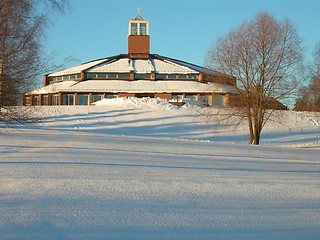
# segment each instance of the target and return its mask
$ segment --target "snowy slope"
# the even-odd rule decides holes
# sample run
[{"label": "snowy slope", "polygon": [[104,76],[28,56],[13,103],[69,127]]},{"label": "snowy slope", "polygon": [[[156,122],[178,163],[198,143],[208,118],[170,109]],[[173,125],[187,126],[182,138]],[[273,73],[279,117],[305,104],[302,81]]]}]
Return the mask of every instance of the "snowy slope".
[{"label": "snowy slope", "polygon": [[284,112],[277,117],[287,124],[271,123],[267,125],[262,146],[251,146],[246,143],[245,126],[240,126],[237,132],[231,131],[232,127],[211,126],[197,116],[197,108],[190,106],[179,108],[155,100],[141,99],[128,99],[124,101],[113,100],[98,106],[40,108],[38,113],[44,120],[36,125],[1,129],[0,138],[0,239],[91,239],[261,239],[320,239],[320,194],[319,127],[317,114],[307,113]]}]

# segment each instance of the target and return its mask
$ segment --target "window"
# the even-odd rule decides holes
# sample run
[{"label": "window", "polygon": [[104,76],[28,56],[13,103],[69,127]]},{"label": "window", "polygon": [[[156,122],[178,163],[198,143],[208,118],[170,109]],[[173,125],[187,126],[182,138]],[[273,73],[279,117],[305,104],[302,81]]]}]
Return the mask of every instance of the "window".
[{"label": "window", "polygon": [[78,105],[88,105],[88,95],[80,94],[78,96]]},{"label": "window", "polygon": [[81,77],[81,75],[79,74],[72,74],[74,75],[69,75],[54,77],[49,77],[49,81],[56,81],[67,80],[80,79]]},{"label": "window", "polygon": [[96,78],[96,74],[87,74],[87,78],[91,79]]},{"label": "window", "polygon": [[37,106],[35,105],[39,105],[39,96],[33,96],[32,99],[32,105]]},{"label": "window", "polygon": [[200,102],[205,103],[203,104],[209,105],[210,100],[210,96],[209,96],[204,95],[200,96]]},{"label": "window", "polygon": [[181,79],[186,79],[187,77],[187,75],[178,75],[178,78]]},{"label": "window", "polygon": [[108,78],[117,78],[117,74],[108,74]]},{"label": "window", "polygon": [[151,75],[149,74],[135,74],[135,79],[150,79],[151,77]]},{"label": "window", "polygon": [[164,79],[168,76],[165,74],[157,74],[156,77],[157,80]]},{"label": "window", "polygon": [[59,101],[59,96],[57,95],[53,95],[52,98],[52,105],[58,105]]},{"label": "window", "polygon": [[197,79],[197,75],[193,74],[191,75],[187,75],[187,78],[190,79]]},{"label": "window", "polygon": [[109,99],[117,98],[117,95],[109,94],[108,95],[107,93],[106,98]]},{"label": "window", "polygon": [[176,101],[183,99],[183,96],[181,95],[172,95],[172,100],[178,100]]},{"label": "window", "polygon": [[169,74],[168,76],[167,74],[167,78],[172,79],[176,79],[177,77],[177,75],[173,74]]},{"label": "window", "polygon": [[157,80],[164,79],[197,79],[198,76],[195,74],[177,74],[179,75],[173,74],[157,74],[156,77]]},{"label": "window", "polygon": [[24,101],[24,105],[30,105],[31,104],[31,100],[30,97],[25,97]]},{"label": "window", "polygon": [[106,74],[97,74],[97,78],[106,78]]},{"label": "window", "polygon": [[62,105],[74,105],[74,95],[72,94],[63,94],[62,97]]},{"label": "window", "polygon": [[186,94],[185,99],[189,100],[193,100],[196,101],[197,100],[195,95],[187,95]]},{"label": "window", "polygon": [[130,74],[118,74],[117,78],[127,78],[125,79],[130,78]]},{"label": "window", "polygon": [[225,96],[219,95],[215,96],[214,97],[214,105],[219,106],[224,106]]},{"label": "window", "polygon": [[140,23],[140,35],[146,35],[147,34],[146,31],[146,23]]},{"label": "window", "polygon": [[42,98],[42,105],[49,105],[49,99],[48,95],[43,95]]},{"label": "window", "polygon": [[92,97],[92,103],[99,101],[102,99],[102,96],[97,94],[93,94]]},{"label": "window", "polygon": [[131,35],[138,35],[138,24],[136,23],[131,23]]}]

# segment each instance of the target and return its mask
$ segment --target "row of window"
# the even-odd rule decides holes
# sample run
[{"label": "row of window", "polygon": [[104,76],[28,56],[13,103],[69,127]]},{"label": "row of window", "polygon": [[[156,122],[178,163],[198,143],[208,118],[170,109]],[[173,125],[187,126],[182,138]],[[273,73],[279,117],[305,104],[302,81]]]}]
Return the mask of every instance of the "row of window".
[{"label": "row of window", "polygon": [[[179,101],[180,100],[185,99],[189,100],[198,101],[196,95],[185,95],[184,99],[183,96],[184,95],[172,95],[172,99],[175,100]],[[215,95],[214,98],[214,105],[219,106],[224,106],[225,104],[225,96],[221,95]],[[201,95],[199,100],[202,104],[203,103],[207,105],[210,105],[211,103],[212,96],[205,95]]]},{"label": "row of window", "polygon": [[[86,75],[88,79],[130,79],[130,74],[124,74],[126,73],[120,74],[113,73],[111,74],[106,74],[96,73],[98,74],[92,73],[90,73]],[[155,78],[158,80],[171,79],[169,80],[180,79],[197,79],[198,76],[195,74],[156,74]],[[56,81],[71,80],[80,79],[80,74],[75,74],[71,75],[62,76],[54,77],[50,77],[49,80],[52,81]],[[150,74],[135,74],[134,77],[135,80],[148,79],[153,79],[153,76]]]},{"label": "row of window", "polygon": [[49,80],[52,81],[58,81],[67,80],[71,80],[80,79],[81,77],[81,75],[79,74],[71,74],[73,75],[69,75],[54,77],[50,77]]},{"label": "row of window", "polygon": [[[92,94],[91,97],[91,103],[93,103],[99,101],[104,97],[108,99],[117,98],[117,94],[105,94],[107,95],[99,94]],[[75,95],[73,94],[63,94],[62,97],[62,105],[75,105]],[[182,95],[172,95],[172,100],[176,100],[177,101],[185,99],[197,101],[197,95],[188,94],[184,95],[180,94]],[[78,94],[77,97],[77,104],[80,105],[89,105],[89,99],[90,95],[86,94]],[[225,96],[221,95],[215,95],[214,98],[214,105],[219,106],[224,106],[225,104]],[[201,95],[199,101],[205,104],[210,105],[212,101],[212,96],[208,95]],[[41,101],[43,106],[44,105],[49,105],[49,96],[47,95],[43,95]],[[52,105],[58,105],[59,103],[59,96],[57,95],[52,95]],[[39,97],[34,97],[33,100],[32,105],[38,105],[40,104],[39,100]],[[26,105],[30,105],[29,98],[27,98],[25,102]]]},{"label": "row of window", "polygon": [[131,35],[147,35],[147,24],[145,23],[131,23]]},{"label": "row of window", "polygon": [[[72,94],[63,94],[62,97],[62,105],[74,105],[74,95]],[[77,97],[77,101],[78,105],[88,105],[89,103],[89,95],[83,94],[78,94]],[[97,94],[92,94],[91,97],[91,102],[93,103],[99,101],[103,98],[103,95]],[[116,98],[117,96],[118,95],[109,94],[105,96],[108,99]]]},{"label": "row of window", "polygon": [[130,74],[87,74],[87,78],[90,79],[128,79],[130,78]]}]

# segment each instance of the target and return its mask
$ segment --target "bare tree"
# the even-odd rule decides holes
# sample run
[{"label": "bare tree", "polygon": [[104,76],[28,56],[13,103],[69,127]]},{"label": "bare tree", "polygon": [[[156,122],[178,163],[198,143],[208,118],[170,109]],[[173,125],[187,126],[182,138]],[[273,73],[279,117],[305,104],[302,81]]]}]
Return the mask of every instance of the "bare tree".
[{"label": "bare tree", "polygon": [[21,94],[32,86],[37,76],[44,71],[46,62],[42,52],[42,41],[45,35],[45,29],[49,21],[50,13],[62,13],[67,6],[67,0],[0,0],[0,121],[17,120],[23,120],[27,118],[27,114],[20,109],[12,106],[20,104]]},{"label": "bare tree", "polygon": [[261,11],[252,21],[243,23],[236,29],[230,31],[226,36],[219,38],[213,48],[208,51],[208,58],[210,66],[237,78],[232,84],[237,90],[239,96],[235,101],[241,101],[241,106],[233,114],[247,121],[250,135],[250,143],[258,145],[260,141],[260,135],[263,128],[266,123],[270,118],[273,106],[290,93],[295,88],[296,72],[297,67],[302,59],[302,52],[301,39],[297,34],[296,30],[289,20],[278,21],[268,13]]},{"label": "bare tree", "polygon": [[298,111],[313,111],[320,112],[320,42],[316,47],[314,54],[314,58],[312,63],[310,67],[309,76],[310,80],[308,85],[300,89],[300,95],[296,101],[294,109]]}]

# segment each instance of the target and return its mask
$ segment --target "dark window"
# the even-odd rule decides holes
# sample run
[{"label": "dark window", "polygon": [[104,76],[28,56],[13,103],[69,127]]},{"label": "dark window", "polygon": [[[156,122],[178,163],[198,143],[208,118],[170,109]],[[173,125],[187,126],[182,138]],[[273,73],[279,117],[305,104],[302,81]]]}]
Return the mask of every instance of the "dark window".
[{"label": "dark window", "polygon": [[102,96],[97,94],[93,94],[92,97],[92,103],[99,101],[102,99]]},{"label": "dark window", "polygon": [[48,95],[44,95],[43,97],[42,95],[42,105],[49,105],[49,99]]},{"label": "dark window", "polygon": [[179,100],[183,99],[183,96],[181,95],[172,95],[172,99],[175,100]]},{"label": "dark window", "polygon": [[146,31],[146,23],[140,23],[140,35],[146,35],[147,34]]},{"label": "dark window", "polygon": [[166,79],[167,75],[165,74],[157,74],[156,77],[156,79],[160,80],[161,79]]},{"label": "dark window", "polygon": [[52,98],[52,105],[58,105],[59,101],[59,96],[57,95],[53,95]]},{"label": "dark window", "polygon": [[177,77],[177,75],[173,74],[169,74],[168,76],[167,74],[167,78],[172,79],[176,79]]},{"label": "dark window", "polygon": [[72,94],[63,94],[62,99],[62,105],[74,105],[74,95]]},{"label": "dark window", "polygon": [[197,75],[193,74],[191,75],[187,75],[188,79],[197,79]]},{"label": "dark window", "polygon": [[108,74],[108,78],[117,78],[117,74]]},{"label": "dark window", "polygon": [[221,95],[216,95],[218,96],[214,96],[214,105],[219,106],[224,106],[225,96]]},{"label": "dark window", "polygon": [[98,73],[97,78],[106,78],[106,74],[99,74]]},{"label": "dark window", "polygon": [[117,95],[107,94],[106,97],[108,99],[118,98],[117,97]]},{"label": "dark window", "polygon": [[204,103],[205,104],[209,105],[209,103],[210,97],[205,95],[201,95],[200,98],[200,102]]},{"label": "dark window", "polygon": [[151,75],[149,74],[135,74],[135,79],[150,79],[151,77]]},{"label": "dark window", "polygon": [[96,74],[87,74],[87,78],[91,79],[96,78]]},{"label": "dark window", "polygon": [[187,95],[186,94],[185,99],[190,100],[195,100],[196,102],[196,96],[194,95]]},{"label": "dark window", "polygon": [[88,105],[88,95],[80,94],[78,96],[78,105]]},{"label": "dark window", "polygon": [[137,23],[131,23],[131,35],[137,35],[138,33],[138,27]]},{"label": "dark window", "polygon": [[178,75],[179,80],[180,79],[184,79],[187,78],[187,75]]},{"label": "dark window", "polygon": [[130,78],[130,74],[118,74],[118,78],[127,78],[125,79]]}]

